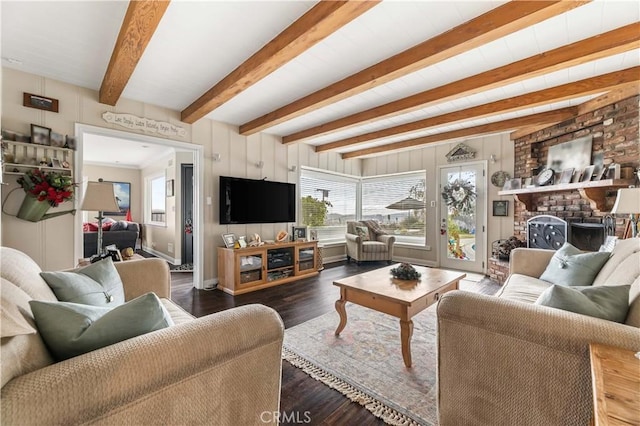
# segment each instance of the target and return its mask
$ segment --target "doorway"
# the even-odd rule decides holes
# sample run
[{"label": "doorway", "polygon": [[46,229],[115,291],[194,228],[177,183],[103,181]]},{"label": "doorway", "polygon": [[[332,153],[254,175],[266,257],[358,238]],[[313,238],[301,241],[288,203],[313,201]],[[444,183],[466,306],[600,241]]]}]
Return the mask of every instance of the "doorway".
[{"label": "doorway", "polygon": [[183,265],[193,263],[193,234],[194,230],[193,221],[193,164],[181,164],[181,187],[182,233],[182,248],[181,252],[182,256],[181,261]]},{"label": "doorway", "polygon": [[464,163],[456,166],[445,166],[440,169],[440,190],[442,201],[440,211],[440,240],[439,244],[440,266],[444,268],[481,273],[485,272],[486,234],[486,162]]},{"label": "doorway", "polygon": [[[78,144],[75,156],[76,167],[74,171],[78,176],[82,176],[83,166],[83,139],[87,135],[108,137],[122,139],[174,148],[183,151],[193,153],[192,188],[192,220],[194,229],[201,231],[192,233],[193,285],[198,289],[204,289],[204,243],[203,238],[204,210],[202,193],[204,186],[204,148],[200,145],[184,142],[171,140],[142,134],[134,133],[78,123],[75,123],[75,134],[78,139]],[[76,258],[82,258],[82,215],[76,215],[74,252]],[[75,205],[81,205],[83,197],[79,197]]]}]

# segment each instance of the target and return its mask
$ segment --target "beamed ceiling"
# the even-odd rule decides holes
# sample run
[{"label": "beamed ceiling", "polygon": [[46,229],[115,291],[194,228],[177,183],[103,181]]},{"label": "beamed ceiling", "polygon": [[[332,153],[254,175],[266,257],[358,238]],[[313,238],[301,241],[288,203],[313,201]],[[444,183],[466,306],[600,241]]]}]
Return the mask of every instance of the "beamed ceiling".
[{"label": "beamed ceiling", "polygon": [[334,151],[349,159],[370,156],[456,139],[508,132],[517,137],[640,92],[640,8],[637,1],[270,1],[179,1],[1,2],[3,65],[99,91],[99,102],[112,106],[126,98],[177,110],[186,124],[207,118],[236,125],[243,136],[265,131],[280,136],[284,144],[307,143],[320,152]]}]

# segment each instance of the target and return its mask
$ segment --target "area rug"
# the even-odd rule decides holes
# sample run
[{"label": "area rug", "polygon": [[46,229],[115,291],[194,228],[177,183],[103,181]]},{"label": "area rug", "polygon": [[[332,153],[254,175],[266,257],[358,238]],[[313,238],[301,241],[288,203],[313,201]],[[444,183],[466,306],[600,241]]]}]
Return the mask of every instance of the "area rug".
[{"label": "area rug", "polygon": [[[359,403],[388,424],[397,425],[437,425],[436,382],[436,304],[413,317],[414,329],[411,342],[412,368],[405,368],[401,352],[399,322],[396,318],[348,302],[346,310],[349,321],[339,337],[333,335],[340,320],[336,312],[331,312],[286,330],[284,342],[283,358],[312,377],[337,390],[355,402]],[[477,283],[461,282],[461,290],[493,294],[501,287],[491,280],[485,279]]]}]

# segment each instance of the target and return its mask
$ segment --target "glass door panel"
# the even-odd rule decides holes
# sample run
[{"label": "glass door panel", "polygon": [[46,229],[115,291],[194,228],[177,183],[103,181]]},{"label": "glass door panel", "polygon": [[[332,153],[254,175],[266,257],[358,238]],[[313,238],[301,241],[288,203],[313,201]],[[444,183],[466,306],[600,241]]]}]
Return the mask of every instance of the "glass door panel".
[{"label": "glass door panel", "polygon": [[483,272],[486,242],[484,227],[486,206],[485,181],[483,164],[468,164],[452,167],[442,167],[440,175],[441,207],[440,212],[440,263],[442,267],[475,272]]},{"label": "glass door panel", "polygon": [[302,272],[306,271],[315,270],[315,261],[316,255],[315,246],[305,246],[301,247],[298,247],[298,251],[297,272]]},{"label": "glass door panel", "polygon": [[238,281],[241,285],[244,284],[260,282],[264,281],[264,259],[262,253],[254,253],[238,256],[239,270],[240,275]]}]

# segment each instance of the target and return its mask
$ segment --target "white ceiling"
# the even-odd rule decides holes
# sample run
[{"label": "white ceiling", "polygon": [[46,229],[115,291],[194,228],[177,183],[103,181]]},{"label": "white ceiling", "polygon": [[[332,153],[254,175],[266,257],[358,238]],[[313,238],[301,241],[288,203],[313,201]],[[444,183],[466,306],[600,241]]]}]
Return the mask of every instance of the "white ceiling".
[{"label": "white ceiling", "polygon": [[[316,2],[296,1],[174,1],[169,6],[123,93],[124,97],[181,111],[311,8]],[[505,3],[501,1],[385,1],[371,9],[212,112],[206,117],[236,125],[243,124],[437,35]],[[2,65],[96,90],[100,88],[128,3],[124,1],[61,2],[1,1],[1,43]],[[600,1],[593,2],[387,83],[270,128],[266,132],[283,136],[445,84],[636,22],[640,21],[640,4],[636,1]],[[408,113],[310,139],[304,143],[317,145],[379,129],[567,83],[602,74],[640,65],[640,50],[636,50],[597,60],[495,89],[482,91]],[[345,152],[421,136],[578,104],[596,96],[592,95],[553,104],[383,139],[339,149]]]},{"label": "white ceiling", "polygon": [[83,160],[85,164],[141,169],[160,159],[176,152],[175,148],[149,143],[145,143],[100,135],[89,134],[85,134],[83,138]]}]

